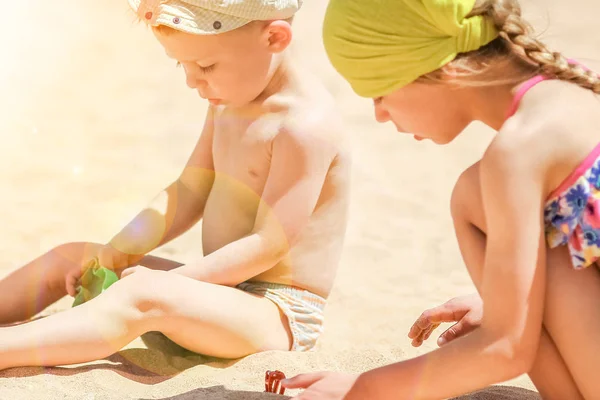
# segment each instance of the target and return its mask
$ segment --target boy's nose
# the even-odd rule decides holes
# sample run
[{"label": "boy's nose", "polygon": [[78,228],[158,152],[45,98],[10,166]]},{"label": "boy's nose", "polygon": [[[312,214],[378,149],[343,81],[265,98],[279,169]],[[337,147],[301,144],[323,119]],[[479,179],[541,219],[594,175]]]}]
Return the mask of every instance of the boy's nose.
[{"label": "boy's nose", "polygon": [[186,83],[188,87],[192,89],[203,90],[207,87],[207,83],[204,79],[199,79],[195,76],[191,74],[186,76]]}]

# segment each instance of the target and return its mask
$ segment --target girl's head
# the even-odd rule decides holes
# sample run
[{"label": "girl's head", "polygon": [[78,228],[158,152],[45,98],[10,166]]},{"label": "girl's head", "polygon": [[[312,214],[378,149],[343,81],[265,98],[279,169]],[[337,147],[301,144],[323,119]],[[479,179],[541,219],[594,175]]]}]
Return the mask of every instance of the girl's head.
[{"label": "girl's head", "polygon": [[330,0],[323,29],[325,48],[333,65],[360,96],[374,98],[376,118],[383,123],[391,119],[400,130],[431,139],[438,143],[449,143],[485,109],[482,87],[490,94],[496,89],[507,89],[539,73],[560,79],[571,81],[600,94],[600,80],[598,76],[576,64],[570,63],[559,53],[552,52],[533,36],[533,29],[521,16],[521,10],[517,0],[379,0],[375,2],[363,0]]},{"label": "girl's head", "polygon": [[264,92],[269,84],[278,65],[276,55],[282,53],[292,41],[291,20],[294,14],[301,6],[303,0],[279,0],[275,2],[271,0],[128,0],[140,19],[150,25],[156,38],[164,48],[167,55],[185,71],[187,85],[198,92],[200,96],[216,104],[242,105],[251,102]]}]

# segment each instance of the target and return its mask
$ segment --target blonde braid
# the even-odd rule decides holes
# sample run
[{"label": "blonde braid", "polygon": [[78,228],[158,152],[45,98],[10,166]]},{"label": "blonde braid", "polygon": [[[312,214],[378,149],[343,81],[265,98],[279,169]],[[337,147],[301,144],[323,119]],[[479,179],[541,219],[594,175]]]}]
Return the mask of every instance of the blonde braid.
[{"label": "blonde braid", "polygon": [[562,80],[572,82],[595,93],[600,94],[600,75],[588,70],[576,63],[570,63],[560,52],[552,52],[541,42],[534,37],[533,27],[521,17],[521,8],[517,0],[484,0],[477,3],[471,15],[486,15],[492,18],[499,32],[500,37],[504,39],[514,53],[523,61],[537,66],[542,74]]}]

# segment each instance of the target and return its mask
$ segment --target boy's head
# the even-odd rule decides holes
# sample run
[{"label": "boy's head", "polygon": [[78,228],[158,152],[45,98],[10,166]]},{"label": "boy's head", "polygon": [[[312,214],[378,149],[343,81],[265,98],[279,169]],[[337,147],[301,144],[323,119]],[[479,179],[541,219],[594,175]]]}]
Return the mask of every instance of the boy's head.
[{"label": "boy's head", "polygon": [[302,4],[302,0],[128,0],[131,6],[141,20],[151,26],[156,37],[164,48],[168,56],[182,66],[186,74],[186,80],[189,87],[197,90],[200,96],[209,100],[214,104],[242,105],[252,101],[262,93],[269,83],[277,64],[273,62],[275,55],[283,52],[289,45],[292,37],[291,20]]}]

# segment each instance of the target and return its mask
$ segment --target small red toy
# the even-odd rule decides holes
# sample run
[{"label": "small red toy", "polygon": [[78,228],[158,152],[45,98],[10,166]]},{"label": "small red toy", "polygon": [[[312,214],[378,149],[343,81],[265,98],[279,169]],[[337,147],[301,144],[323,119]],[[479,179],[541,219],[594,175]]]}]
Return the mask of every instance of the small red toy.
[{"label": "small red toy", "polygon": [[265,375],[265,392],[273,393],[277,393],[283,395],[285,391],[285,388],[281,386],[281,380],[286,379],[286,377],[284,373],[280,371],[276,370],[277,371],[267,371]]}]

